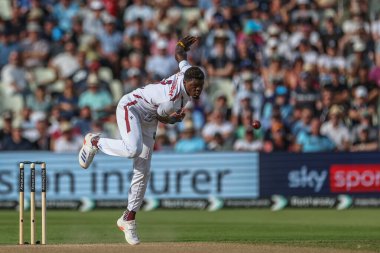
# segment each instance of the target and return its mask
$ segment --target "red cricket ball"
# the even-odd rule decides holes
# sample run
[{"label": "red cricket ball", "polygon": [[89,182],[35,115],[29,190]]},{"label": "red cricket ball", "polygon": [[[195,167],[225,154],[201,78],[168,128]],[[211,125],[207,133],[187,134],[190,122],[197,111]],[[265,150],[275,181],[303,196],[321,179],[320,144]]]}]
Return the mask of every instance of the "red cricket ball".
[{"label": "red cricket ball", "polygon": [[252,124],[252,126],[254,129],[258,129],[262,126],[261,125],[260,121],[256,120],[254,120]]}]

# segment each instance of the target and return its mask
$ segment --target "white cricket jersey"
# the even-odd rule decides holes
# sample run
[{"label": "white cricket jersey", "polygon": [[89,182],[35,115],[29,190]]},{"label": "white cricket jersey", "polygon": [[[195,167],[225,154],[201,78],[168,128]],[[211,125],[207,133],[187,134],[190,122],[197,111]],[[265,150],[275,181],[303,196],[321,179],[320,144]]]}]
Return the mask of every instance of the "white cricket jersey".
[{"label": "white cricket jersey", "polygon": [[119,102],[124,106],[128,106],[135,109],[141,115],[144,120],[149,121],[155,119],[157,114],[161,116],[167,116],[174,112],[183,108],[191,99],[186,92],[183,81],[185,71],[192,66],[186,61],[184,60],[179,63],[180,72],[177,73],[165,79],[158,83],[153,84],[149,84],[141,88],[136,89],[130,93],[123,96]]}]

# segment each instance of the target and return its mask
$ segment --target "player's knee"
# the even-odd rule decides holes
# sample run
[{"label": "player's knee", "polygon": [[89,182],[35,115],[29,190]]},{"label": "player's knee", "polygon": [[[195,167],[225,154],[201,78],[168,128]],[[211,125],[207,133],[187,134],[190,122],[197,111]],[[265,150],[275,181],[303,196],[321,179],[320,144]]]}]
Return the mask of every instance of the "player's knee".
[{"label": "player's knee", "polygon": [[142,144],[141,146],[139,145],[134,147],[133,147],[128,150],[129,151],[129,155],[132,159],[133,158],[139,157],[142,152]]}]

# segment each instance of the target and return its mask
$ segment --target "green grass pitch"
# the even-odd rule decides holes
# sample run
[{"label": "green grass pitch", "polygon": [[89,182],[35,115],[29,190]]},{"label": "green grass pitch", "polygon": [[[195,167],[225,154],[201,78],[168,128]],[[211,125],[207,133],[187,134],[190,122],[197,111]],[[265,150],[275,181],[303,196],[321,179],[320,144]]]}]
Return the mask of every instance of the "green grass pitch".
[{"label": "green grass pitch", "polygon": [[[380,251],[380,211],[376,209],[361,209],[341,211],[316,209],[292,210],[287,210],[276,212],[272,212],[268,210],[249,209],[225,210],[214,212],[191,210],[160,210],[149,212],[138,212],[138,229],[142,242],[186,242],[190,241],[215,242],[233,242],[267,244],[282,244],[295,246],[318,247]],[[102,210],[83,213],[75,211],[47,211],[47,238],[48,244],[98,243],[124,243],[124,235],[116,228],[116,220],[121,215],[121,211]],[[1,224],[0,229],[0,244],[18,244],[18,211],[0,211]],[[29,242],[30,234],[30,222],[29,213],[25,213],[25,240]],[[37,238],[40,239],[40,210],[37,210]]]}]

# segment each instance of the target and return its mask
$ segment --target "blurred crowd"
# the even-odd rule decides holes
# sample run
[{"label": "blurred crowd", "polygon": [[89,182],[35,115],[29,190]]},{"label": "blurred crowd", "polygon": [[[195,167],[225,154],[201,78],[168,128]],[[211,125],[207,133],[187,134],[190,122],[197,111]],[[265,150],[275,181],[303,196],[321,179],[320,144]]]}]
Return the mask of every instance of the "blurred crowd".
[{"label": "blurred crowd", "polygon": [[[0,150],[52,150],[56,152],[73,152],[80,149],[84,135],[89,132],[101,132],[105,137],[120,138],[115,117],[115,106],[123,95],[147,84],[158,82],[178,71],[178,65],[174,58],[174,50],[178,39],[188,34],[200,37],[200,41],[188,54],[190,63],[204,68],[207,78],[202,98],[187,106],[185,121],[175,125],[159,124],[156,134],[155,151],[193,152],[208,151],[321,152],[338,151],[379,151],[380,15],[376,1],[352,0],[163,0],[0,0],[0,66],[1,70],[0,95]],[[262,128],[257,130],[251,128],[253,119],[261,120]]]}]

